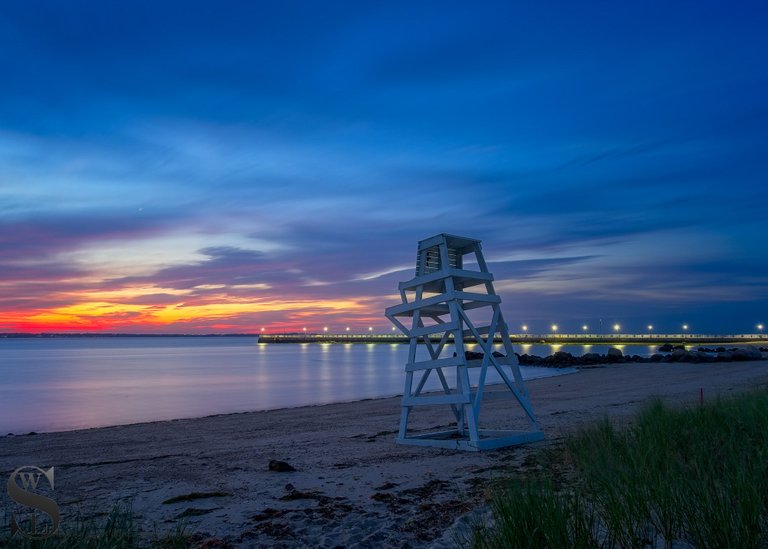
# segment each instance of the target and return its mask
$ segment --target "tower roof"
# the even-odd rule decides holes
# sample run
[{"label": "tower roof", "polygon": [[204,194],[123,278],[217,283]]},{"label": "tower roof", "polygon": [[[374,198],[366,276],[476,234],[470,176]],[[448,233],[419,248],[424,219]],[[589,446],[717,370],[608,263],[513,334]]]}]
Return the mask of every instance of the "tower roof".
[{"label": "tower roof", "polygon": [[448,247],[458,250],[465,248],[471,248],[481,242],[480,240],[471,238],[443,233],[441,233],[420,241],[419,240],[418,247],[419,251],[435,246],[445,241]]}]

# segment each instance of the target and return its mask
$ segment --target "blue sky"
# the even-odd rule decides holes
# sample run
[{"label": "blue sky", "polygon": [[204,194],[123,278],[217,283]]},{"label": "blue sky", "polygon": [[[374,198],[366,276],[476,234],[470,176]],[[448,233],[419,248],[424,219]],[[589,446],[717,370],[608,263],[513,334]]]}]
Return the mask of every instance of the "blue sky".
[{"label": "blue sky", "polygon": [[445,231],[482,239],[512,331],[523,324],[544,332],[554,321],[567,331],[618,323],[634,332],[650,324],[673,333],[685,322],[696,332],[752,332],[768,319],[768,252],[765,244],[768,123],[768,8],[758,3],[510,3],[394,2],[381,6],[358,3],[196,3],[6,2],[0,18],[0,236],[0,330],[210,332],[386,326],[383,308],[397,302],[396,282],[411,277],[417,240]]}]

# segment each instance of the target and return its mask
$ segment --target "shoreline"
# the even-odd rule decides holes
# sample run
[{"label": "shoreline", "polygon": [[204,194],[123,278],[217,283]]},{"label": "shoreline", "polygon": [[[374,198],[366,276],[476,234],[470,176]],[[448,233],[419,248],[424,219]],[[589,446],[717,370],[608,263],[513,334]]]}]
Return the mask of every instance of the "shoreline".
[{"label": "shoreline", "polygon": [[[58,433],[68,433],[118,427],[124,427],[136,425],[145,425],[173,421],[203,419],[211,417],[275,411],[322,407],[337,404],[344,404],[394,398],[400,399],[403,392],[342,400],[336,400],[329,402],[320,402],[312,404],[300,404],[293,406],[284,406],[260,408],[253,408],[242,410],[215,412],[211,414],[164,418],[113,424],[88,426],[47,430],[43,427],[26,431],[0,433],[0,439]],[[523,378],[527,382],[547,377],[556,377],[576,373],[577,368],[561,367],[556,368],[545,366],[519,365],[526,370],[539,370],[543,373],[531,378]],[[486,383],[487,388],[502,384],[501,381],[493,383]],[[543,372],[549,373],[545,376]]]},{"label": "shoreline", "polygon": [[[339,404],[350,404],[392,399],[402,399],[402,393],[370,397],[313,404],[304,404],[296,406],[287,406],[272,408],[254,409],[216,413],[205,415],[152,420],[127,423],[47,431],[42,430],[23,433],[12,433],[0,434],[0,439],[62,433],[73,433],[103,429],[148,425],[168,422],[198,420],[210,418],[248,414],[317,408]],[[543,367],[520,365],[524,368],[546,370],[558,373],[546,376],[539,376],[524,380],[526,384],[537,379],[563,376],[578,373],[578,368],[562,367],[557,368],[551,367]],[[486,383],[486,387],[492,388],[502,386],[504,382]],[[438,391],[434,394],[443,394]],[[423,394],[432,394],[433,392],[425,393]]]},{"label": "shoreline", "polygon": [[[695,405],[703,388],[705,400],[768,385],[768,364],[764,361],[702,364],[619,364],[581,370],[577,374],[527,380],[535,412],[548,439],[539,443],[487,452],[473,453],[395,445],[394,440],[400,414],[400,396],[255,412],[247,412],[41,434],[0,438],[0,472],[6,477],[19,466],[56,467],[56,498],[61,508],[64,527],[78,514],[97,517],[120,501],[129,501],[144,533],[169,530],[183,520],[199,537],[226,541],[238,547],[268,546],[405,545],[420,547],[450,543],[454,521],[483,505],[485,494],[498,476],[538,466],[529,459],[539,448],[558,443],[564,434],[606,416],[622,423],[655,394],[675,405]],[[414,416],[416,429],[448,425],[450,413],[436,407]],[[490,401],[483,408],[481,418],[492,424],[505,419],[504,401]],[[298,471],[282,474],[268,469],[270,460],[285,460]],[[208,496],[192,501],[162,502],[196,492]],[[10,503],[4,493],[0,509],[7,509]]]}]

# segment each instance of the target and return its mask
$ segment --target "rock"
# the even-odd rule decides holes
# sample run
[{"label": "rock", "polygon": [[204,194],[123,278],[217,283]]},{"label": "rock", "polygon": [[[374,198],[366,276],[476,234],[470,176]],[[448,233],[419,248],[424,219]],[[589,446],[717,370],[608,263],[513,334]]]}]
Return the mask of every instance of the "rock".
[{"label": "rock", "polygon": [[545,357],[523,354],[517,356],[521,365],[557,368],[561,368],[570,366],[587,367],[606,364],[625,363],[671,363],[675,362],[688,363],[706,363],[739,360],[754,360],[762,358],[762,353],[756,348],[750,348],[740,349],[738,360],[733,355],[736,349],[724,353],[714,354],[712,349],[701,348],[705,350],[689,351],[682,346],[674,346],[671,353],[667,354],[656,353],[649,357],[633,354],[624,355],[620,349],[612,348],[604,355],[596,353],[587,353],[581,356],[574,356],[570,353],[561,351]]},{"label": "rock", "polygon": [[673,351],[673,347],[670,343],[666,343],[659,347],[659,352],[666,353]]},{"label": "rock", "polygon": [[483,359],[484,355],[482,352],[465,351],[465,358],[468,360],[479,360]]},{"label": "rock", "polygon": [[539,365],[543,362],[543,358],[533,355],[524,354],[519,357],[519,364],[524,365]]},{"label": "rock", "polygon": [[682,348],[676,347],[673,351],[670,356],[673,362],[697,362],[697,355]]},{"label": "rock", "polygon": [[732,356],[733,360],[738,361],[745,361],[750,360],[750,356],[748,352],[742,349],[738,349],[732,353]]},{"label": "rock", "polygon": [[585,353],[581,358],[582,363],[589,365],[598,364],[601,359],[601,355],[597,353]]},{"label": "rock", "polygon": [[745,347],[747,348],[736,349],[733,353],[733,359],[737,361],[741,361],[758,360],[762,359],[762,353],[758,350],[753,347]]},{"label": "rock", "polygon": [[623,358],[623,354],[621,350],[616,348],[609,348],[607,352],[607,357],[612,359],[616,359]]},{"label": "rock", "polygon": [[292,472],[297,470],[285,461],[275,460],[270,460],[268,467],[270,471],[281,472]]},{"label": "rock", "polygon": [[289,492],[291,492],[295,491],[295,486],[290,483],[289,483],[285,485],[284,489]]},{"label": "rock", "polygon": [[676,348],[672,351],[671,356],[678,361],[682,358],[689,354],[685,349]]}]

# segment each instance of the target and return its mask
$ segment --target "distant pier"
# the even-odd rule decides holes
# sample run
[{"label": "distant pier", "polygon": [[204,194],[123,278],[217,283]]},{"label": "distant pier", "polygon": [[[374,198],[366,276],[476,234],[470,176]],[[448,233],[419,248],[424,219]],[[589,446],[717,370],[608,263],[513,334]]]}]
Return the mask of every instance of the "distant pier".
[{"label": "distant pier", "polygon": [[[595,334],[581,333],[551,333],[543,334],[522,333],[509,335],[513,344],[580,344],[584,345],[595,344],[615,345],[630,344],[646,344],[650,345],[668,343],[701,344],[713,345],[718,344],[726,345],[738,343],[747,343],[768,346],[768,334],[719,334],[661,333],[627,334],[623,333]],[[409,339],[401,333],[371,333],[330,333],[326,332],[318,333],[301,332],[285,333],[240,333],[218,334],[138,334],[116,333],[85,333],[65,332],[63,333],[0,333],[0,339],[12,338],[35,339],[64,338],[108,338],[112,337],[129,338],[161,338],[165,337],[184,338],[188,337],[225,338],[258,338],[259,343],[388,343],[393,344],[408,343]],[[472,338],[466,335],[463,340],[472,342]],[[494,341],[500,343],[501,339],[497,336]]]},{"label": "distant pier", "polygon": [[[516,344],[606,344],[610,345],[627,344],[655,344],[672,343],[695,344],[730,344],[739,343],[768,344],[768,334],[693,334],[687,333],[665,334],[588,334],[580,333],[568,334],[564,333],[538,334],[522,333],[524,334],[510,334],[510,340]],[[365,333],[357,334],[343,333],[339,334],[323,333],[286,333],[284,334],[260,334],[259,342],[266,343],[406,343],[410,340],[402,334],[396,333]],[[501,342],[498,336],[494,341]]]}]

